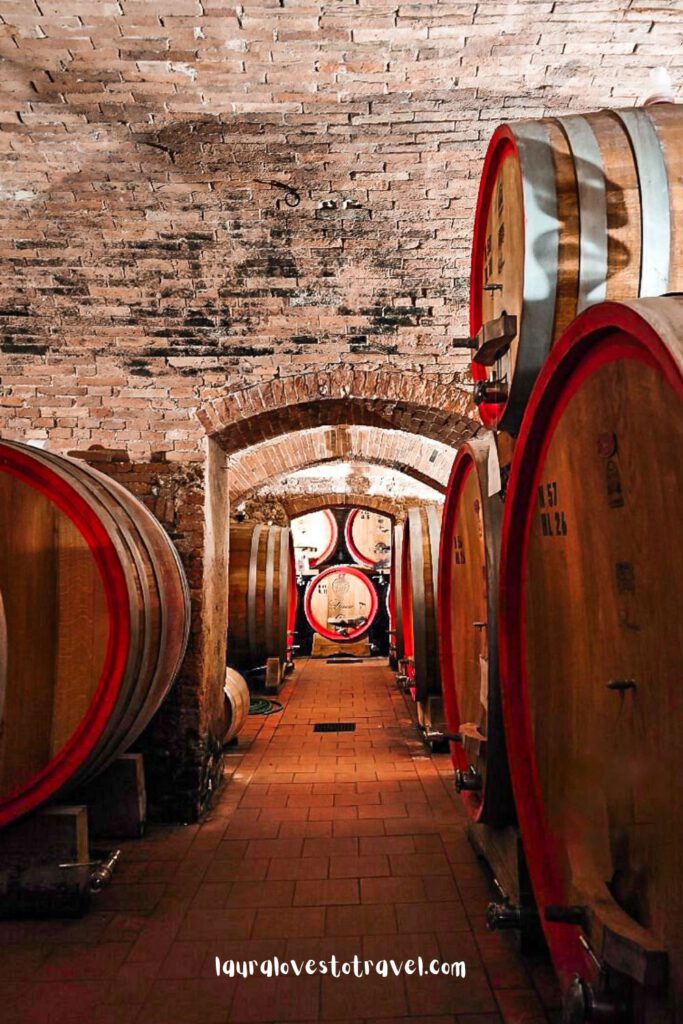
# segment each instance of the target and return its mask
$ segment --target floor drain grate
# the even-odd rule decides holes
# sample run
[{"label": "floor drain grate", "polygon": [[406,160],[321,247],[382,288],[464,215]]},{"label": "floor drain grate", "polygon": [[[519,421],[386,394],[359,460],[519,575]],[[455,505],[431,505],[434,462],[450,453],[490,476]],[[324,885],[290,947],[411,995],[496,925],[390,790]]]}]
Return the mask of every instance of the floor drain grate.
[{"label": "floor drain grate", "polygon": [[328,722],[326,723],[315,723],[313,729],[314,732],[351,732],[356,730],[356,723],[346,722],[340,722],[332,723]]}]

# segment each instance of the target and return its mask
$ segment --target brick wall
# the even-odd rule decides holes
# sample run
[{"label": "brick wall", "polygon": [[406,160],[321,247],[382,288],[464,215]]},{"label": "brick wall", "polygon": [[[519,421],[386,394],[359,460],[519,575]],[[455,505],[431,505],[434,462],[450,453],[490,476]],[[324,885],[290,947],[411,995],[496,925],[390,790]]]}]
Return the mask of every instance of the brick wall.
[{"label": "brick wall", "polygon": [[[134,460],[162,451],[182,462],[198,457],[202,431],[193,414],[209,400],[247,384],[342,364],[369,370],[389,364],[457,390],[465,359],[450,343],[465,332],[472,214],[484,148],[498,120],[637,102],[646,93],[649,71],[658,64],[670,67],[678,91],[683,15],[667,0],[596,0],[394,4],[380,0],[255,0],[228,7],[211,0],[103,0],[95,5],[83,0],[6,0],[0,13],[2,100],[0,105],[1,233],[0,364],[5,389],[0,409],[4,431],[14,437],[48,437],[55,450],[91,445],[125,446]],[[273,180],[297,190],[289,196]]]}]

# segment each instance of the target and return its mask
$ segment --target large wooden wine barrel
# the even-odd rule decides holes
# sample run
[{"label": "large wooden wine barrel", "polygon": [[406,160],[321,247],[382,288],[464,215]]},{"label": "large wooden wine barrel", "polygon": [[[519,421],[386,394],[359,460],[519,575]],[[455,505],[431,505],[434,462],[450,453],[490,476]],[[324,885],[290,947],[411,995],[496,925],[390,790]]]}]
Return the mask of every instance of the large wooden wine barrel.
[{"label": "large wooden wine barrel", "polygon": [[378,612],[379,600],[375,585],[365,572],[354,566],[333,566],[323,571],[311,580],[305,594],[305,612],[309,623],[315,631],[325,638],[341,642],[348,642],[357,640],[368,632]]},{"label": "large wooden wine barrel", "polygon": [[598,994],[608,1009],[623,995],[634,1016],[599,1016],[599,1020],[676,1021],[683,1020],[683,703],[681,679],[683,660],[683,538],[680,507],[683,485],[683,296],[605,304],[586,310],[553,350],[534,390],[518,442],[506,501],[501,558],[501,669],[507,742],[517,810],[538,907],[554,920],[544,920],[544,931],[575,1021],[588,1019],[582,1008],[598,983],[595,956],[608,972],[612,994]]},{"label": "large wooden wine barrel", "polygon": [[433,507],[410,509],[404,522],[401,558],[401,592],[404,659],[416,702],[425,706],[429,698],[441,694],[437,611],[438,565],[441,519],[441,511]]},{"label": "large wooden wine barrel", "polygon": [[483,168],[474,228],[471,282],[471,334],[479,337],[480,347],[473,357],[473,376],[481,383],[476,394],[485,425],[498,425],[516,435],[534,381],[554,342],[582,309],[602,300],[625,300],[683,290],[683,107],[659,102],[648,107],[502,124],[492,136]]},{"label": "large wooden wine barrel", "polygon": [[401,582],[402,558],[403,525],[393,527],[392,536],[390,574],[390,581],[388,593],[389,630],[390,646],[389,659],[391,668],[396,672],[400,661],[404,658],[403,641]]},{"label": "large wooden wine barrel", "polygon": [[339,525],[332,509],[326,508],[295,517],[290,524],[298,567],[304,572],[323,564],[336,552],[339,542]]},{"label": "large wooden wine barrel", "polygon": [[294,555],[290,530],[286,527],[258,524],[231,525],[229,556],[228,651],[227,657],[229,664],[243,670],[265,667],[268,658],[277,658],[283,666],[291,658],[297,598]]},{"label": "large wooden wine barrel", "polygon": [[443,513],[438,578],[438,612],[442,687],[449,731],[462,737],[450,746],[456,774],[456,787],[462,794],[468,814],[473,820],[498,826],[514,822],[514,807],[507,760],[500,690],[498,654],[498,579],[503,497],[498,449],[494,434],[486,433],[462,446],[453,465]]},{"label": "large wooden wine barrel", "polygon": [[0,442],[0,587],[4,600],[7,629],[7,684],[0,731],[0,825],[10,822],[70,786],[87,781],[135,742],[169,690],[183,657],[189,632],[189,597],[185,575],[169,537],[148,509],[124,488],[83,463],[18,443]]},{"label": "large wooden wine barrel", "polygon": [[391,544],[392,524],[390,518],[367,509],[358,508],[351,511],[347,518],[345,526],[345,539],[349,553],[355,562],[368,568],[381,568],[388,567],[391,556]]}]

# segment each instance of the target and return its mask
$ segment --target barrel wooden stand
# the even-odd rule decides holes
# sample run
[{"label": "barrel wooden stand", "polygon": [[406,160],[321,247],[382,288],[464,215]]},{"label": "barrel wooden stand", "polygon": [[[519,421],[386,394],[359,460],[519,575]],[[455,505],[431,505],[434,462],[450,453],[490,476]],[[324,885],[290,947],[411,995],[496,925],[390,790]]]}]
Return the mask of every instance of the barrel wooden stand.
[{"label": "barrel wooden stand", "polygon": [[446,752],[449,747],[444,735],[447,730],[441,690],[437,617],[437,583],[441,512],[433,508],[423,509],[410,509],[404,524],[401,552],[401,605],[403,641],[403,657],[399,662],[399,678],[416,703],[417,723],[424,741],[432,752]]},{"label": "barrel wooden stand", "polygon": [[683,488],[683,296],[594,305],[575,321],[551,353],[535,387],[518,442],[505,508],[501,562],[501,672],[507,743],[516,804],[531,880],[570,1020],[670,1024],[683,1019],[683,788],[679,782],[683,754],[680,673],[683,657],[680,612],[683,601],[683,535],[680,528],[680,498]]}]

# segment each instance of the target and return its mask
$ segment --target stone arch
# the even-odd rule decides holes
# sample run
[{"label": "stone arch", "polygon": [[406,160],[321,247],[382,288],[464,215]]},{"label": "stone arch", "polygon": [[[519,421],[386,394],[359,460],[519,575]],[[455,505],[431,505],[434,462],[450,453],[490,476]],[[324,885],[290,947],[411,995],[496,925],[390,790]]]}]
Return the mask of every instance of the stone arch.
[{"label": "stone arch", "polygon": [[197,414],[207,433],[229,454],[287,433],[323,426],[362,425],[406,431],[456,446],[475,432],[479,425],[470,393],[460,385],[415,374],[385,370],[364,371],[340,366],[334,370],[307,373],[274,379],[209,401]]}]

